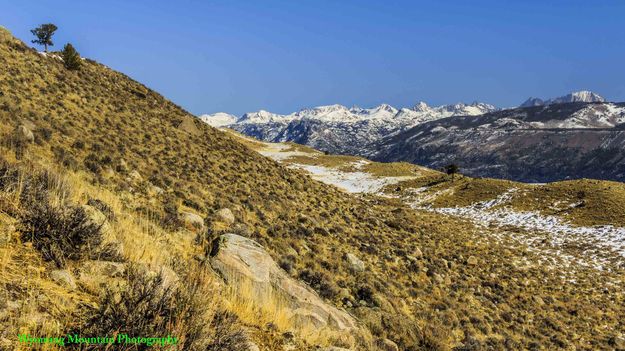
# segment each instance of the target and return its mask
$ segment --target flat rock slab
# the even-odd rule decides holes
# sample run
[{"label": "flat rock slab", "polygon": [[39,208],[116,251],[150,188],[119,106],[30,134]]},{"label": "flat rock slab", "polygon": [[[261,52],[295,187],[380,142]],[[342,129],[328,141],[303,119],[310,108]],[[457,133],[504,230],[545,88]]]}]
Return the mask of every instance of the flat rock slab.
[{"label": "flat rock slab", "polygon": [[233,234],[221,235],[219,249],[216,255],[211,258],[211,264],[214,269],[221,274],[227,284],[244,286],[243,284],[251,283],[254,289],[254,301],[260,305],[267,303],[268,299],[278,299],[281,306],[287,309],[294,323],[311,324],[319,328],[327,327],[337,331],[357,330],[358,326],[356,320],[346,312],[335,307],[325,302],[309,287],[303,283],[290,277],[285,271],[280,268],[262,246],[250,239]]}]

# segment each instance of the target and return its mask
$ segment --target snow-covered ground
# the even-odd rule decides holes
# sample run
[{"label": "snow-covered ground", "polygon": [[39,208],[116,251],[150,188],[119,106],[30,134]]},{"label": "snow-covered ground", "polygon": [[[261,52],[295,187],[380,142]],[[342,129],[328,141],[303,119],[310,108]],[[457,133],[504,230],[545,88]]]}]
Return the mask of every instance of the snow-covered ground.
[{"label": "snow-covered ground", "polygon": [[477,203],[464,207],[434,208],[429,206],[423,207],[420,200],[413,202],[413,209],[423,209],[434,212],[468,219],[476,224],[487,227],[495,226],[500,227],[510,226],[522,229],[529,232],[542,232],[548,237],[537,237],[542,241],[546,239],[554,247],[576,246],[580,248],[591,258],[601,261],[601,255],[607,251],[615,252],[625,258],[625,228],[607,225],[587,227],[583,226],[573,226],[561,218],[554,216],[543,215],[536,211],[518,211],[502,206],[511,199],[517,189],[512,189],[494,199]]},{"label": "snow-covered ground", "polygon": [[289,166],[292,168],[302,169],[311,174],[312,178],[337,187],[351,193],[379,193],[386,185],[395,184],[413,177],[377,177],[365,172],[358,171],[356,172],[346,172],[321,166],[295,164]]},{"label": "snow-covered ground", "polygon": [[[427,187],[414,189],[406,189],[401,198],[415,209],[428,211],[461,218],[471,221],[483,230],[484,235],[492,239],[517,243],[513,245],[525,245],[531,250],[537,250],[543,254],[542,258],[543,264],[564,265],[575,267],[591,267],[601,269],[609,265],[610,260],[616,258],[620,260],[625,258],[625,228],[606,225],[589,227],[572,225],[560,217],[543,215],[536,211],[518,211],[506,206],[519,189],[513,188],[493,199],[462,207],[435,208],[427,204],[453,190],[448,188],[437,192],[429,192]],[[370,193],[383,195],[382,190],[385,186],[398,183],[414,177],[378,177],[362,170],[370,161],[360,160],[337,168],[287,162],[288,167],[303,170],[310,174],[313,179],[336,186],[350,193]],[[323,153],[300,151],[287,144],[261,142],[262,147],[256,151],[279,162],[284,162],[295,156],[319,157]]]},{"label": "snow-covered ground", "polygon": [[292,147],[287,144],[273,143],[261,143],[264,144],[263,149],[258,150],[259,153],[276,161],[281,162],[295,156],[302,156],[315,157],[317,154],[294,150]]},{"label": "snow-covered ground", "polygon": [[[345,168],[353,168],[359,171],[354,172],[344,171],[334,168],[316,165],[299,164],[290,162],[288,167],[303,170],[310,174],[313,179],[335,186],[350,193],[379,193],[385,186],[413,178],[408,176],[400,177],[379,177],[366,172],[360,171],[370,161],[360,160],[348,164],[344,164]],[[262,143],[263,147],[257,151],[263,155],[279,162],[282,162],[294,156],[301,156],[316,157],[323,154],[299,151],[287,144],[273,143]]]}]

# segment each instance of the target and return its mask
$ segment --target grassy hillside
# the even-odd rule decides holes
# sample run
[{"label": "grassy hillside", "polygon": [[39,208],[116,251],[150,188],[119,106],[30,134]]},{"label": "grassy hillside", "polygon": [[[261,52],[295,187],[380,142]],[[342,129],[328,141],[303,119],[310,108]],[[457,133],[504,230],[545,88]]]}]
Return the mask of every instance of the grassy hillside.
[{"label": "grassy hillside", "polygon": [[[50,333],[81,329],[97,334],[136,326],[135,332],[171,332],[186,336],[185,349],[237,350],[250,338],[268,350],[279,350],[292,332],[300,349],[329,344],[375,350],[374,344],[387,337],[405,350],[561,348],[611,349],[623,326],[620,316],[624,315],[622,271],[578,270],[575,286],[569,285],[557,268],[541,266],[539,253],[485,239],[483,230],[466,221],[414,210],[396,201],[377,198],[357,198],[262,156],[233,137],[203,124],[182,109],[140,83],[87,59],[80,71],[67,71],[55,56],[42,56],[0,29],[0,123],[2,166],[0,213],[0,322],[2,347],[15,347],[15,332]],[[312,286],[323,298],[357,316],[368,332],[339,340],[323,335],[309,337],[298,333],[259,306],[248,306],[220,290],[218,281],[206,263],[215,236],[228,231],[252,238],[264,246],[288,273]],[[103,281],[86,267],[93,260],[123,263],[130,268]],[[85,277],[77,289],[64,288],[54,276],[59,268]],[[108,228],[93,228],[85,214],[85,206],[107,215]],[[149,308],[165,312],[158,318],[131,309],[145,294],[153,301]],[[207,229],[201,231],[180,220],[180,213],[195,213],[203,218]],[[221,223],[216,213],[226,207],[234,213],[235,223],[229,227]],[[171,288],[165,294],[159,287],[169,276],[178,276],[184,288]],[[362,259],[367,269],[356,272],[345,257],[348,252]],[[21,126],[33,131],[33,142],[23,140]]]}]

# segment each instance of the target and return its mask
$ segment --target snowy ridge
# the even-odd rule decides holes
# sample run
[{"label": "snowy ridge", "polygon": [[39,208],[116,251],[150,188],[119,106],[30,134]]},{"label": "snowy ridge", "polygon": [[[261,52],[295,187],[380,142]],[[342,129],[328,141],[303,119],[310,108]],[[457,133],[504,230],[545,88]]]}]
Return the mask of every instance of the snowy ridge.
[{"label": "snowy ridge", "polygon": [[[274,142],[285,142],[290,141],[310,146],[314,148],[332,153],[347,154],[355,154],[362,153],[363,146],[376,141],[386,136],[392,135],[422,123],[452,116],[460,116],[479,115],[498,110],[495,106],[483,103],[444,105],[435,107],[431,107],[421,101],[413,108],[405,108],[399,109],[387,104],[382,104],[373,108],[347,107],[337,104],[308,108],[286,115],[272,113],[264,110],[247,113],[230,124],[218,124],[256,138],[262,140]],[[203,120],[214,125],[214,121],[222,121],[218,116],[204,115]]]},{"label": "snowy ridge", "polygon": [[214,127],[222,127],[236,122],[238,119],[236,116],[221,112],[210,115],[206,114],[197,117],[202,121]]},{"label": "snowy ridge", "polygon": [[604,103],[602,104],[591,104],[586,106],[563,120],[554,120],[543,122],[534,122],[530,123],[531,127],[536,128],[564,128],[568,129],[577,128],[612,128],[620,124],[625,123],[625,107],[620,106],[610,103]]},{"label": "snowy ridge", "polygon": [[413,108],[406,108],[398,109],[385,103],[369,109],[357,107],[348,108],[340,104],[320,106],[312,108],[306,108],[290,114],[284,115],[272,113],[264,110],[246,113],[239,118],[223,113],[201,115],[201,119],[209,123],[216,120],[228,121],[228,124],[265,123],[275,122],[280,123],[286,123],[296,120],[307,119],[328,122],[354,123],[369,120],[399,120],[408,125],[441,118],[463,115],[479,115],[498,110],[495,106],[489,104],[476,102],[469,104],[461,103],[431,107],[421,101]]},{"label": "snowy ridge", "polygon": [[546,100],[543,100],[539,98],[531,97],[524,102],[518,107],[527,107],[548,105],[565,103],[580,102],[605,102],[606,100],[600,95],[590,91],[582,90],[584,91],[579,91],[570,93],[564,96],[554,98]]}]

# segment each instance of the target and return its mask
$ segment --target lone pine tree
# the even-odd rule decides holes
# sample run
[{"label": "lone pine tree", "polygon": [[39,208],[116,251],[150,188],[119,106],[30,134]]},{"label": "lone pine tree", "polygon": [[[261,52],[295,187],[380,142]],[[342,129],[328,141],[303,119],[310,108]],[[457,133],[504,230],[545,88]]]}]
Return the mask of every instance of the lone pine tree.
[{"label": "lone pine tree", "polygon": [[452,177],[452,181],[454,180],[455,174],[457,174],[459,171],[459,166],[453,163],[448,165],[444,167],[444,169],[446,173]]},{"label": "lone pine tree", "polygon": [[51,23],[43,24],[36,28],[31,30],[31,33],[37,38],[31,42],[44,46],[44,51],[47,52],[48,50],[48,46],[53,46],[52,37],[58,28],[57,26]]}]

